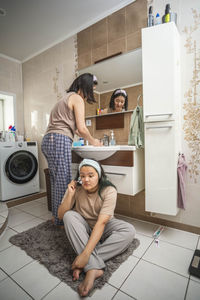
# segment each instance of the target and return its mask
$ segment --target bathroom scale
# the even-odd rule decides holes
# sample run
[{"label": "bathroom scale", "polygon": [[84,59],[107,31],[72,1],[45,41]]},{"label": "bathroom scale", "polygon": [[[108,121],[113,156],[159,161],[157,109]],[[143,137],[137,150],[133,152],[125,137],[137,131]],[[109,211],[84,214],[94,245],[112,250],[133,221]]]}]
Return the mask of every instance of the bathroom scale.
[{"label": "bathroom scale", "polygon": [[192,260],[189,267],[189,271],[190,275],[192,275],[200,278],[200,250],[196,249],[198,250],[195,250]]}]

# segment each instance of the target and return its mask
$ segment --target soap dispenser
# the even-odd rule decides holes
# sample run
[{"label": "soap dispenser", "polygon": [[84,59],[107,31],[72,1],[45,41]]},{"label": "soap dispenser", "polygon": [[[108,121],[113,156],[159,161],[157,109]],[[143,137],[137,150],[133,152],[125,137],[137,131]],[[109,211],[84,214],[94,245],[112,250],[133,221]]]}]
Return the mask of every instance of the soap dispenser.
[{"label": "soap dispenser", "polygon": [[113,130],[111,130],[110,143],[109,141],[110,146],[116,145],[116,140],[115,142],[114,134]]}]

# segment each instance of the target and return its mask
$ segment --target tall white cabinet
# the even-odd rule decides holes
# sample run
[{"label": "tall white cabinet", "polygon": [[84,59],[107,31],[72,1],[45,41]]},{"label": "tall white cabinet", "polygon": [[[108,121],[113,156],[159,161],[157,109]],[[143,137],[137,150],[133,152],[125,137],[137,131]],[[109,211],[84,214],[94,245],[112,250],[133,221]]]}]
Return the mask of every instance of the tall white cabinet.
[{"label": "tall white cabinet", "polygon": [[146,211],[154,212],[163,214],[176,215],[178,211],[177,204],[177,170],[178,156],[181,151],[181,115],[180,92],[180,37],[176,25],[172,22],[163,24],[143,29],[142,32],[142,52],[143,74],[143,101],[145,129],[145,207]]}]

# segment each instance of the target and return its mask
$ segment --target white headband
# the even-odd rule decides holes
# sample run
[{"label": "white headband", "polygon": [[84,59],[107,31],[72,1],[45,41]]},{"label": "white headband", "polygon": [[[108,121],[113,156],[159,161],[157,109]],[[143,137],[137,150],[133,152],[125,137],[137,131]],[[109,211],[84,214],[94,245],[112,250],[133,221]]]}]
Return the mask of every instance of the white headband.
[{"label": "white headband", "polygon": [[114,95],[119,94],[120,94],[120,93],[125,95],[126,97],[127,95],[126,91],[122,89],[119,89],[115,91]]},{"label": "white headband", "polygon": [[99,164],[95,160],[87,159],[82,159],[84,160],[80,163],[79,168],[79,172],[80,174],[80,169],[84,166],[92,166],[97,172],[100,178],[101,176],[101,169]]},{"label": "white headband", "polygon": [[96,76],[94,74],[93,76],[93,82],[97,82],[98,81]]}]

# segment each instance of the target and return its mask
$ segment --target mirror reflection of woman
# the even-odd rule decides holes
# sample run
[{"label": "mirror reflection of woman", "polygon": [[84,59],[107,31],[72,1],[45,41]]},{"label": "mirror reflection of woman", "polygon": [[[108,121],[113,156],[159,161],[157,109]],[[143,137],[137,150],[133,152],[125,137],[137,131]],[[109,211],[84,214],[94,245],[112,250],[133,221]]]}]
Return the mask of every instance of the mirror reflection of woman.
[{"label": "mirror reflection of woman", "polygon": [[102,113],[104,114],[107,113],[122,112],[127,110],[128,108],[128,96],[125,90],[121,89],[116,89],[111,96],[110,100],[109,107],[104,109]]}]

